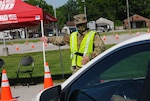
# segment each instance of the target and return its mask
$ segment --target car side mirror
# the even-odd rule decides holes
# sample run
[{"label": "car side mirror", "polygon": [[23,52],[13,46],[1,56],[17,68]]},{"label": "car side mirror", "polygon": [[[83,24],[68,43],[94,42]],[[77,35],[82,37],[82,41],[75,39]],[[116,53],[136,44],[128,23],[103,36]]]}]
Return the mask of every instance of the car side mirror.
[{"label": "car side mirror", "polygon": [[38,94],[36,98],[37,100],[38,101],[58,101],[60,96],[61,90],[61,85],[58,85],[53,87],[47,88],[45,89]]}]

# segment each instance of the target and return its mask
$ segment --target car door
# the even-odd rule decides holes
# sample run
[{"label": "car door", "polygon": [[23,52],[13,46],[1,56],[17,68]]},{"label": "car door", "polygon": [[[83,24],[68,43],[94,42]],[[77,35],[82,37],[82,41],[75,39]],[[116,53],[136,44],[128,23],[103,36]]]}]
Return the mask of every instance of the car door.
[{"label": "car door", "polygon": [[147,72],[148,67],[148,63],[150,63],[150,40],[145,40],[147,41],[143,41],[130,44],[121,47],[107,54],[103,57],[94,62],[92,66],[87,70],[81,74],[81,76],[77,78],[67,86],[64,88],[61,94],[60,101],[110,101],[113,94],[121,95],[124,99],[125,98],[137,99],[140,94],[145,76]]}]

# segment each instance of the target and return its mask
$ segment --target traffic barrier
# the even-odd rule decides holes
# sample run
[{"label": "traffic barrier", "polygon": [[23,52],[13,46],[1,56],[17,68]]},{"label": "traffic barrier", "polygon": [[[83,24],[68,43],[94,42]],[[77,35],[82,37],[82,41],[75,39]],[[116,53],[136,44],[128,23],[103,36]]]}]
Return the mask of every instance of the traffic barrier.
[{"label": "traffic barrier", "polygon": [[44,76],[44,89],[48,87],[52,87],[53,85],[52,77],[51,76],[49,68],[48,62],[46,62],[44,68],[45,71]]},{"label": "traffic barrier", "polygon": [[20,50],[17,44],[16,47],[16,51]]},{"label": "traffic barrier", "polygon": [[17,99],[18,98],[13,98],[12,95],[10,87],[8,78],[7,77],[6,71],[4,68],[2,71],[2,76],[1,89],[1,100],[0,101],[16,101]]}]

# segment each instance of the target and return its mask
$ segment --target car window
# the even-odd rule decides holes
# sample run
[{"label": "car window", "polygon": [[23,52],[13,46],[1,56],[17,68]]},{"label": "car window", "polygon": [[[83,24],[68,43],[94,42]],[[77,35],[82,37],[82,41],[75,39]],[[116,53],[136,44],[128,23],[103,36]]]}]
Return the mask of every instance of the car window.
[{"label": "car window", "polygon": [[77,31],[77,29],[75,28],[68,28],[70,29],[70,33]]},{"label": "car window", "polygon": [[102,76],[100,76],[102,81],[104,82],[104,80],[115,79],[121,79],[125,78],[123,79],[136,78],[145,77],[145,75],[147,67],[148,62],[150,59],[150,55],[149,57],[150,51],[144,51],[142,52],[136,53],[132,55],[127,57],[124,59],[120,61],[119,61],[109,69],[105,71],[105,72],[100,75]]},{"label": "car window", "polygon": [[[80,93],[76,93],[77,95],[74,94],[75,90],[76,91],[82,92],[82,95],[84,94],[84,96],[88,96],[89,97],[84,97],[87,101],[87,98],[93,99],[97,101],[100,99],[103,101],[110,101],[112,95],[117,93],[121,95],[119,96],[125,96],[122,94],[128,94],[127,96],[131,98],[137,98],[138,95],[141,89],[141,86],[143,82],[144,78],[146,74],[148,64],[150,60],[150,44],[146,44],[142,43],[143,44],[134,43],[137,45],[131,46],[133,45],[124,46],[124,48],[120,48],[120,49],[111,53],[104,58],[97,61],[96,62],[93,66],[93,67],[88,70],[74,82],[73,83],[66,91],[67,93],[66,98],[63,99],[67,101],[72,98],[72,94],[78,98],[82,98],[83,96],[80,95]],[[77,101],[81,101],[78,99],[74,100]],[[126,88],[125,92],[124,88]]]}]

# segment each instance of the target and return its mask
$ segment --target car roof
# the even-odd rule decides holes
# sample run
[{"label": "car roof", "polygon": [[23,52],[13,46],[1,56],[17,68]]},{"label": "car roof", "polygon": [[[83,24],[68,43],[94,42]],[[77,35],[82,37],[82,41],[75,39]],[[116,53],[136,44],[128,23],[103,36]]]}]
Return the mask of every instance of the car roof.
[{"label": "car roof", "polygon": [[133,43],[142,41],[146,40],[150,40],[150,33],[148,33],[138,36],[136,36],[132,38],[129,39],[117,44],[103,52],[103,53],[100,54],[85,65],[75,73],[72,75],[66,80],[65,81],[65,82],[61,84],[63,90],[70,82],[73,82],[77,77],[78,79],[79,75],[81,75],[83,71],[84,71],[91,65],[96,61],[110,52],[119,48],[126,45]]}]

